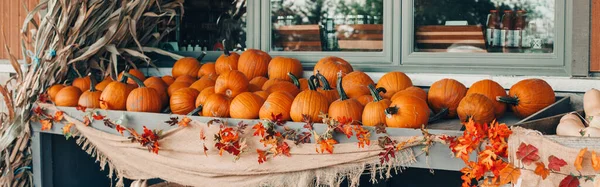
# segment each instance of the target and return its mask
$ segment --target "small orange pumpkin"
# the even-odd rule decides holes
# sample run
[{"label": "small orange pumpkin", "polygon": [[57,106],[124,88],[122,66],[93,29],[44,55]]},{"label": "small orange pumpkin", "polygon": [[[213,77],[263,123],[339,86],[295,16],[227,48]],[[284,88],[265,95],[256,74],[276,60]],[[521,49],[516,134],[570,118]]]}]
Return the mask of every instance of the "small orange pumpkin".
[{"label": "small orange pumpkin", "polygon": [[463,98],[458,107],[457,112],[459,117],[462,122],[467,122],[470,120],[475,122],[479,124],[488,124],[495,119],[494,107],[492,101],[485,96],[477,93],[472,93],[474,94],[469,94]]},{"label": "small orange pumpkin", "polygon": [[370,95],[363,95],[361,96],[360,96],[356,98],[358,102],[362,104],[360,105],[366,106],[368,103],[373,101],[375,99]]},{"label": "small orange pumpkin", "polygon": [[153,88],[156,90],[159,95],[161,100],[162,106],[168,106],[169,98],[167,91],[168,91],[168,86],[161,78],[157,77],[148,77],[144,82],[144,84],[146,87]]},{"label": "small orange pumpkin", "polygon": [[322,74],[318,73],[317,72],[316,76],[320,81],[321,87],[316,90],[323,95],[328,99],[328,103],[330,104],[339,99],[340,97],[339,93],[336,89],[332,88],[327,80]]},{"label": "small orange pumpkin", "polygon": [[245,119],[257,119],[259,116],[259,111],[265,100],[261,97],[257,95],[250,92],[245,92],[236,96],[231,102],[229,111],[232,118]]},{"label": "small orange pumpkin", "polygon": [[420,128],[422,125],[427,126],[429,118],[429,109],[426,102],[423,100],[414,96],[406,95],[401,95],[389,105],[391,106],[385,110],[386,116],[386,123],[388,127],[405,128]]},{"label": "small orange pumpkin", "polygon": [[353,71],[354,71],[353,68],[348,62],[341,58],[332,56],[328,56],[321,59],[315,64],[314,69],[314,75],[315,75],[320,72],[324,76],[326,77],[327,81],[331,83],[336,81],[337,77],[337,73],[342,70],[343,76],[344,76],[349,73]]},{"label": "small orange pumpkin", "polygon": [[229,117],[229,111],[231,100],[229,97],[223,94],[217,94],[219,93],[209,96],[203,106],[202,112],[202,116],[211,117]]},{"label": "small orange pumpkin", "polygon": [[249,81],[248,91],[249,90],[251,92],[261,91],[263,86],[268,80],[266,77],[256,77]]},{"label": "small orange pumpkin", "polygon": [[249,49],[244,52],[241,55],[238,62],[238,70],[241,72],[250,80],[256,77],[261,76],[266,77],[268,72],[268,65],[271,60],[271,56],[266,52],[254,49]]},{"label": "small orange pumpkin", "polygon": [[91,82],[90,77],[86,76],[87,77],[83,77],[75,78],[72,83],[72,86],[74,86],[80,89],[81,92],[83,92],[87,90],[89,90]]},{"label": "small orange pumpkin", "polygon": [[217,77],[217,73],[215,67],[215,63],[210,62],[202,65],[197,74],[197,78],[205,77],[206,76],[215,78]]},{"label": "small orange pumpkin", "polygon": [[150,87],[146,87],[144,83],[134,75],[127,73],[122,74],[137,83],[138,88],[133,89],[127,97],[126,106],[127,111],[140,112],[152,112],[157,113],[161,111],[163,105],[159,94],[156,89]]},{"label": "small orange pumpkin", "polygon": [[162,76],[161,78],[167,85],[171,85],[173,82],[174,84],[175,78],[169,75],[164,75],[166,76]]},{"label": "small orange pumpkin", "polygon": [[355,98],[364,95],[369,95],[370,93],[369,88],[368,90],[368,85],[372,84],[376,84],[374,82],[366,73],[358,71],[355,71],[350,73],[343,77],[343,85],[346,89],[347,94],[351,98]]},{"label": "small orange pumpkin", "polygon": [[173,114],[186,115],[196,109],[195,103],[197,96],[198,98],[199,93],[196,89],[190,88],[184,88],[174,92],[170,98],[170,108]]},{"label": "small orange pumpkin", "polygon": [[300,94],[300,90],[297,86],[290,82],[284,81],[279,81],[274,84],[266,88],[264,91],[271,93],[278,91],[286,92],[290,94],[295,97],[299,92]]},{"label": "small orange pumpkin", "polygon": [[188,57],[182,58],[176,61],[173,66],[172,69],[172,75],[174,78],[178,78],[179,76],[186,75],[193,77],[196,77],[201,67],[200,63],[206,54],[207,53],[202,53],[200,57],[196,58]]},{"label": "small orange pumpkin", "polygon": [[261,97],[266,100],[269,95],[270,95],[269,92],[265,91],[258,91],[256,92],[252,92],[255,94]]},{"label": "small orange pumpkin", "polygon": [[172,84],[168,87],[167,92],[170,97],[175,91],[176,91],[180,89],[187,88],[191,85],[190,83],[186,82],[176,82]]},{"label": "small orange pumpkin", "polygon": [[217,74],[219,75],[227,72],[233,70],[237,70],[238,63],[240,56],[240,55],[234,52],[230,53],[228,50],[224,50],[224,54],[223,54],[216,60],[215,65],[215,69]]},{"label": "small orange pumpkin", "polygon": [[390,100],[393,101],[393,100],[401,95],[408,95],[415,96],[424,100],[427,100],[427,92],[426,92],[422,89],[418,87],[412,86],[413,87],[409,87],[394,94]]},{"label": "small orange pumpkin", "polygon": [[100,99],[100,108],[107,110],[126,110],[126,101],[129,94],[135,87],[135,85],[127,84],[126,81],[126,77],[122,77],[121,81],[114,81],[106,86],[106,87],[102,92]]},{"label": "small orange pumpkin", "polygon": [[[146,77],[145,76],[142,72],[137,69],[132,69],[128,71],[128,73],[134,76],[142,81],[145,81]],[[135,81],[133,79],[129,78],[127,80],[128,85],[129,84],[137,85]],[[120,80],[123,76],[123,72],[121,72],[118,76],[118,78],[116,78]]]},{"label": "small orange pumpkin", "polygon": [[279,79],[291,82],[292,81],[290,77],[289,78],[288,73],[290,73],[297,77],[301,77],[303,72],[303,69],[301,64],[299,60],[293,58],[281,57],[274,57],[270,62],[268,66],[268,75],[270,79]]},{"label": "small orange pumpkin", "polygon": [[282,82],[284,80],[274,79],[270,79],[266,81],[263,85],[261,89],[264,90],[265,90],[270,87],[278,83],[278,82]]},{"label": "small orange pumpkin", "polygon": [[215,94],[214,86],[210,87],[208,87],[201,91],[198,96],[196,100],[195,106],[198,107],[204,105],[208,97],[214,94]]},{"label": "small orange pumpkin", "polygon": [[384,96],[382,97],[389,99],[396,93],[409,87],[413,86],[412,81],[407,75],[402,72],[389,72],[382,76],[379,80],[377,84],[377,88],[381,87],[386,89],[388,91],[382,95]]},{"label": "small orange pumpkin", "polygon": [[241,72],[236,70],[232,70],[221,75],[217,78],[215,85],[215,92],[220,94],[224,94],[229,97],[233,98],[239,94],[248,91],[248,86],[249,82],[246,76]]},{"label": "small orange pumpkin", "polygon": [[318,122],[322,120],[320,114],[328,111],[329,107],[327,98],[317,91],[315,90],[317,89],[314,83],[316,80],[316,76],[311,76],[308,82],[309,86],[309,89],[301,92],[297,95],[293,101],[290,111],[290,115],[294,122],[299,122],[303,121],[303,115],[306,115],[310,121],[314,122]]},{"label": "small orange pumpkin", "polygon": [[99,82],[101,83],[96,84],[95,89],[101,91],[103,91],[106,87],[109,84],[114,81],[110,76],[106,76],[103,81]]},{"label": "small orange pumpkin", "polygon": [[308,89],[308,80],[305,78],[301,78],[299,79],[294,75],[290,73],[288,73],[288,75],[294,84],[302,91],[304,91]]},{"label": "small orange pumpkin", "polygon": [[271,119],[275,116],[281,114],[281,119],[284,121],[290,121],[291,119],[290,115],[290,111],[294,97],[289,94],[285,92],[275,92],[270,94],[267,98],[262,106],[259,111],[259,119]]},{"label": "small orange pumpkin", "polygon": [[80,88],[73,86],[68,86],[61,89],[58,92],[55,97],[54,102],[56,106],[75,107],[78,105],[78,99],[81,95],[82,93],[80,89]]},{"label": "small orange pumpkin", "polygon": [[208,87],[215,86],[215,81],[210,78],[208,77],[210,76],[205,76],[199,79],[188,87],[193,88],[199,91],[201,91]]},{"label": "small orange pumpkin", "polygon": [[79,106],[82,106],[88,108],[100,108],[100,97],[102,93],[102,91],[97,90],[96,87],[96,80],[90,76],[91,83],[90,85],[90,89],[83,92],[79,98],[78,103]]},{"label": "small orange pumpkin", "polygon": [[[376,89],[374,85],[369,85],[369,89],[370,89],[373,100],[365,105],[362,115],[362,124],[368,126],[375,126],[382,123],[385,127],[386,121],[386,117],[385,110],[391,105],[391,101],[382,97],[379,93],[379,89]],[[381,90],[385,90],[385,88],[380,88]]]},{"label": "small orange pumpkin", "polygon": [[346,94],[342,82],[342,72],[338,73],[337,88],[340,98],[332,103],[329,107],[329,113],[328,111],[329,116],[333,119],[338,119],[343,117],[351,119],[355,121],[361,121],[362,119],[363,106],[357,100],[353,98],[349,98]]},{"label": "small orange pumpkin", "polygon": [[487,79],[486,80],[482,80],[474,83],[468,90],[466,94],[467,95],[476,93],[481,94],[485,96],[490,100],[491,100],[494,106],[494,109],[496,118],[500,118],[504,113],[506,110],[506,104],[498,101],[495,99],[498,97],[506,97],[507,95],[506,90],[500,85],[497,82]]},{"label": "small orange pumpkin", "polygon": [[187,75],[183,75],[176,78],[174,82],[186,82],[190,84],[193,84],[197,79],[194,77],[192,77]]},{"label": "small orange pumpkin", "polygon": [[526,79],[520,81],[511,87],[509,91],[508,97],[499,97],[498,100],[499,101],[509,104],[509,105],[516,116],[520,118],[524,118],[531,115],[552,104],[555,102],[555,94],[551,86],[545,81],[541,79]]},{"label": "small orange pumpkin", "polygon": [[47,92],[51,100],[55,100],[54,99],[59,91],[63,88],[66,87],[65,85],[61,84],[56,84],[52,86],[48,89],[48,91]]},{"label": "small orange pumpkin", "polygon": [[[429,90],[428,97],[427,102],[428,100],[429,105],[436,115],[437,116],[441,116],[447,118],[455,118],[457,115],[456,109],[457,109],[460,102],[465,96],[467,91],[466,87],[461,83],[455,80],[451,79],[442,79],[432,84]],[[393,102],[396,100],[392,100]]]}]

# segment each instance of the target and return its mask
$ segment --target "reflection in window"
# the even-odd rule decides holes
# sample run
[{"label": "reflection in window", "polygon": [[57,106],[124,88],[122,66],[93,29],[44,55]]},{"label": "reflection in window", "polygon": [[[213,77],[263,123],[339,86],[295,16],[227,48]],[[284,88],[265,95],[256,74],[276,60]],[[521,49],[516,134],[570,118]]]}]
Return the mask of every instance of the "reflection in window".
[{"label": "reflection in window", "polygon": [[272,50],[277,51],[383,51],[383,0],[271,0],[271,6],[272,14],[271,18],[272,24]]},{"label": "reflection in window", "polygon": [[231,50],[236,49],[246,49],[246,0],[193,0],[191,1],[185,1],[184,6],[185,7],[183,17],[180,21],[172,21],[173,24],[177,24],[175,31],[171,33],[161,46],[161,48],[173,51],[190,52],[215,51],[222,51],[224,48],[223,43],[224,39],[226,47]]},{"label": "reflection in window", "polygon": [[553,53],[554,44],[555,0],[522,0],[518,1],[512,0],[415,0],[414,9],[415,36],[414,51],[419,52],[471,52],[494,53]]}]

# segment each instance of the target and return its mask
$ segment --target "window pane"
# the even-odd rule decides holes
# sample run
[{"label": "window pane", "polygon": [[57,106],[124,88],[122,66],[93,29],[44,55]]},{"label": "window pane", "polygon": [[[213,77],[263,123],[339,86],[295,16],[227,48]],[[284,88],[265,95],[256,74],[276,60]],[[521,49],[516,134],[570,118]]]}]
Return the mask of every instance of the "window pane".
[{"label": "window pane", "polygon": [[553,53],[555,37],[555,18],[555,0],[426,0],[415,0],[414,8],[415,38],[414,52],[471,52],[494,53]]},{"label": "window pane", "polygon": [[383,51],[383,0],[271,0],[271,6],[272,14],[271,18],[272,24],[272,50],[277,51]]},{"label": "window pane", "polygon": [[227,49],[246,48],[246,3],[242,0],[193,0],[191,1],[185,1],[184,5],[185,9],[183,18],[176,21],[171,21],[171,24],[176,24],[175,31],[171,32],[160,47],[173,51],[191,52],[212,51],[221,51],[224,49],[222,42],[226,38]]}]

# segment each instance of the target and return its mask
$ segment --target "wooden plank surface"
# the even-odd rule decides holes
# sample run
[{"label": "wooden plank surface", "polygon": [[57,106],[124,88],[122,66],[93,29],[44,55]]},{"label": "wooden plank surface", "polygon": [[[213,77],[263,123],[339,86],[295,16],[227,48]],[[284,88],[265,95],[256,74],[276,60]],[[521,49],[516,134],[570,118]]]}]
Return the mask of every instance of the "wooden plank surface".
[{"label": "wooden plank surface", "polygon": [[21,58],[21,40],[20,29],[22,28],[23,22],[28,12],[23,5],[27,5],[28,10],[31,10],[38,4],[39,0],[2,0],[0,3],[0,30],[5,32],[0,34],[4,34],[7,40],[6,42],[2,39],[0,39],[0,59],[8,59],[9,56],[5,50],[4,45],[7,44],[11,50],[12,54],[19,59]]},{"label": "wooden plank surface", "polygon": [[600,17],[600,0],[592,0],[591,15],[591,30],[590,63],[590,71],[595,72],[600,72]]}]

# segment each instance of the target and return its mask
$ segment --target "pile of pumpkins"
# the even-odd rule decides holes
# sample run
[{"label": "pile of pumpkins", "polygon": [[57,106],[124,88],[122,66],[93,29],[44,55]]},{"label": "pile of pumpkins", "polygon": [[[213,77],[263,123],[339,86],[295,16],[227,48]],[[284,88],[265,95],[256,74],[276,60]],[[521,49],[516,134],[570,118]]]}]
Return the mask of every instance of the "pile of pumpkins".
[{"label": "pile of pumpkins", "polygon": [[591,89],[584,94],[583,101],[584,111],[585,117],[582,116],[575,112],[570,113],[565,115],[561,118],[559,123],[556,129],[556,134],[560,136],[587,137],[600,137],[600,91],[596,89]]},{"label": "pile of pumpkins", "polygon": [[454,118],[458,117],[463,121],[471,119],[481,123],[486,123],[500,117],[507,109],[507,103],[518,117],[526,117],[555,102],[554,90],[544,81],[539,79],[523,80],[514,85],[507,94],[503,87],[491,80],[483,80],[475,83],[468,89],[461,83],[452,79],[443,79],[434,83],[427,92],[420,88],[413,86],[411,78],[401,72],[388,72],[375,83],[366,73],[354,70],[352,66],[342,58],[330,56],[320,59],[314,67],[314,75],[302,79],[303,67],[298,59],[283,57],[272,57],[264,51],[249,49],[240,54],[226,51],[215,62],[201,64],[199,59],[188,57],[176,61],[172,69],[172,76],[148,77],[136,69],[127,69],[118,76],[118,80],[112,80],[109,76],[97,84],[89,77],[77,78],[72,82],[72,86],[54,85],[48,89],[49,96],[57,106],[73,106],[142,112],[160,112],[165,108],[170,108],[171,113],[181,115],[198,115],[210,117],[227,117],[245,119],[270,119],[274,115],[281,114],[283,120],[300,122],[304,120],[321,121],[321,114],[326,113],[333,119],[344,117],[359,121],[364,125],[373,126],[384,123],[387,127],[418,128],[434,120]]}]

